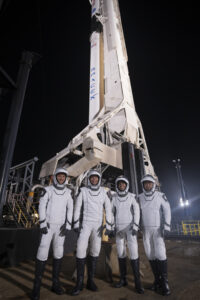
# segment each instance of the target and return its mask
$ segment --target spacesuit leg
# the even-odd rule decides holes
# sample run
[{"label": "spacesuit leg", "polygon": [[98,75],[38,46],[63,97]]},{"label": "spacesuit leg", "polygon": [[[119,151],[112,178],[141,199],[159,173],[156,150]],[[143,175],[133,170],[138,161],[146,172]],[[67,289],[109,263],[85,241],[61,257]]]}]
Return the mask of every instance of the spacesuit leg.
[{"label": "spacesuit leg", "polygon": [[156,255],[155,250],[156,246],[154,236],[154,230],[152,229],[145,228],[143,236],[143,240],[145,252],[150,264],[154,277],[154,282],[151,286],[150,289],[154,291],[157,291],[159,288],[161,284],[160,281],[160,277],[159,273],[158,262],[156,258]]},{"label": "spacesuit leg", "polygon": [[63,257],[64,247],[65,236],[62,236],[58,235],[60,234],[60,225],[56,226],[53,236],[53,257],[56,259],[61,259]]},{"label": "spacesuit leg", "polygon": [[83,289],[84,274],[85,264],[85,258],[80,259],[80,258],[77,257],[76,260],[77,277],[77,279],[76,286],[73,288],[72,293],[73,296],[79,295],[80,291],[84,290]]},{"label": "spacesuit leg", "polygon": [[90,240],[90,245],[88,261],[88,273],[87,288],[92,291],[97,291],[98,288],[97,287],[93,279],[94,279],[96,267],[96,265],[100,251],[101,247],[101,238],[102,240],[101,232],[102,231],[98,229],[102,226],[101,225],[100,223],[99,226],[95,227],[97,226],[94,227],[91,233]]},{"label": "spacesuit leg", "polygon": [[171,293],[168,282],[168,278],[167,265],[167,259],[165,260],[158,260],[159,269],[160,273],[161,281],[162,294],[165,295],[170,295]]},{"label": "spacesuit leg", "polygon": [[60,224],[59,226],[55,225],[55,229],[53,237],[53,263],[52,276],[53,280],[52,291],[57,294],[60,295],[61,295],[65,293],[65,291],[61,285],[60,281],[59,280],[59,275],[61,267],[62,260],[64,249],[64,244],[65,236],[60,236]]},{"label": "spacesuit leg", "polygon": [[88,260],[88,272],[87,289],[88,289],[92,291],[97,291],[98,289],[94,281],[95,272],[96,268],[96,264],[98,259],[98,255],[97,257],[92,257],[94,256],[89,255]]},{"label": "spacesuit leg", "polygon": [[34,300],[39,300],[40,296],[40,290],[42,278],[44,272],[46,261],[41,261],[37,259],[36,258],[35,267],[35,276],[33,288],[31,295],[31,299]]},{"label": "spacesuit leg", "polygon": [[88,225],[90,224],[83,224],[83,227],[80,233],[77,243],[77,251],[76,256],[79,258],[84,258],[86,257],[86,253],[88,246],[89,238],[92,230],[91,226]]},{"label": "spacesuit leg", "polygon": [[142,294],[144,293],[144,290],[141,283],[140,278],[139,262],[139,258],[135,259],[130,260],[133,272],[135,282],[135,286],[137,293]]},{"label": "spacesuit leg", "polygon": [[116,241],[117,253],[119,258],[126,258],[126,247],[125,240],[125,236],[121,236],[117,233],[116,237]]},{"label": "spacesuit leg", "polygon": [[135,286],[136,290],[139,294],[143,294],[144,292],[144,290],[141,283],[140,278],[139,264],[138,249],[137,236],[135,235],[133,236],[130,230],[127,233],[127,242],[129,251],[130,259],[131,264],[135,281]]},{"label": "spacesuit leg", "polygon": [[145,228],[143,234],[143,241],[145,253],[148,259],[148,260],[152,260],[156,259],[155,254],[154,241],[153,237],[153,233],[151,229]]},{"label": "spacesuit leg", "polygon": [[137,237],[135,234],[134,236],[130,233],[132,232],[127,232],[127,243],[129,251],[130,259],[133,260],[138,259],[138,246]]},{"label": "spacesuit leg", "polygon": [[40,244],[37,252],[37,256],[36,256],[38,260],[42,261],[46,261],[47,260],[50,246],[53,234],[53,230],[50,228],[52,227],[48,228],[48,233],[46,234],[42,234]]},{"label": "spacesuit leg", "polygon": [[157,259],[153,260],[149,260],[150,265],[154,276],[154,283],[151,285],[150,290],[155,291],[159,291],[157,290],[161,287],[160,272],[159,267],[159,263]]},{"label": "spacesuit leg", "polygon": [[48,228],[48,232],[47,234],[43,234],[42,233],[40,242],[37,253],[35,267],[35,276],[33,288],[32,292],[31,297],[32,300],[39,300],[40,296],[40,289],[42,278],[44,271],[45,266],[49,251],[50,245],[52,238],[53,232],[51,228]]},{"label": "spacesuit leg", "polygon": [[92,228],[88,224],[84,223],[78,239],[77,244],[76,259],[77,279],[76,286],[73,288],[72,293],[73,296],[79,295],[79,294],[83,288],[84,273],[85,263],[86,253],[88,245],[88,243]]},{"label": "spacesuit leg", "polygon": [[127,273],[126,258],[126,252],[125,237],[122,237],[117,234],[116,238],[116,242],[118,257],[119,268],[120,274],[120,278],[119,282],[115,284],[116,289],[117,288],[120,288],[127,285],[128,284],[127,281],[126,277]]},{"label": "spacesuit leg", "polygon": [[168,282],[167,265],[166,249],[164,241],[164,239],[161,235],[161,233],[160,228],[156,230],[154,234],[154,242],[156,247],[155,248],[155,253],[157,260],[158,267],[160,280],[161,284],[162,291],[163,295],[170,295],[171,293]]},{"label": "spacesuit leg", "polygon": [[98,257],[101,249],[101,239],[102,241],[101,231],[99,231],[99,227],[102,225],[100,225],[96,227],[91,230],[90,241],[90,245],[89,254],[94,257]]},{"label": "spacesuit leg", "polygon": [[159,260],[166,260],[167,256],[166,258],[166,249],[164,240],[162,236],[161,237],[161,233],[160,228],[158,228],[154,231],[153,238],[154,245],[155,251],[155,258]]}]

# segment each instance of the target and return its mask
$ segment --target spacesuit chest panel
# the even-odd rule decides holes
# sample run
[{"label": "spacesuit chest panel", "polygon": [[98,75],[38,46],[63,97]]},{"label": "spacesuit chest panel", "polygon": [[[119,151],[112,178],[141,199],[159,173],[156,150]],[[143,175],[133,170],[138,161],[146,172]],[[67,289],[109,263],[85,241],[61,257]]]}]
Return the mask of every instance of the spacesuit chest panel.
[{"label": "spacesuit chest panel", "polygon": [[132,202],[130,197],[129,196],[123,197],[118,197],[118,195],[115,199],[116,215],[116,223],[117,225],[124,224],[129,224],[133,221],[132,206]]},{"label": "spacesuit chest panel", "polygon": [[139,198],[142,215],[142,223],[144,227],[159,227],[160,225],[160,209],[161,205],[158,193],[156,191],[154,194],[154,197],[152,197],[152,200],[148,200],[148,198],[146,198],[144,194],[141,194]]},{"label": "spacesuit chest panel", "polygon": [[89,189],[85,189],[83,193],[84,210],[83,211],[84,220],[87,221],[92,221],[96,222],[97,221],[102,222],[103,210],[103,201],[104,199],[103,194],[101,190],[97,191],[94,192]]},{"label": "spacesuit chest panel", "polygon": [[67,191],[66,189],[62,190],[58,190],[54,188],[52,188],[47,206],[47,218],[50,223],[61,224],[63,224],[65,221],[66,214],[67,200]]}]

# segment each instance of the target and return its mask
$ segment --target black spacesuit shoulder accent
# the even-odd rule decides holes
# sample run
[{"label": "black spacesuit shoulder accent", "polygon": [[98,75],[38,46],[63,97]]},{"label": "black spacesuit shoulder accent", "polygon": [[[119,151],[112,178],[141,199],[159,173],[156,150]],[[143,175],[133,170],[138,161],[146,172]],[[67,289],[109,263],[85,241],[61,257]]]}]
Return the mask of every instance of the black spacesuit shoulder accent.
[{"label": "black spacesuit shoulder accent", "polygon": [[42,188],[40,192],[39,190],[39,196],[40,198],[45,196],[45,195],[47,192],[48,191],[44,188]]},{"label": "black spacesuit shoulder accent", "polygon": [[168,200],[165,194],[163,192],[162,197],[166,202],[168,202]]}]

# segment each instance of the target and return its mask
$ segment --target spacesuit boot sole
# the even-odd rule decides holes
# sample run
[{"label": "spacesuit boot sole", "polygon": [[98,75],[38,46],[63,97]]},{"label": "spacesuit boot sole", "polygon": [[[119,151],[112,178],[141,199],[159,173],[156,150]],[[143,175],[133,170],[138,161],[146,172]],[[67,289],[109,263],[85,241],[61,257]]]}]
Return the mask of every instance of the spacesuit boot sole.
[{"label": "spacesuit boot sole", "polygon": [[74,288],[71,293],[72,296],[76,296],[80,294],[80,293],[84,288],[84,284],[82,283],[83,284],[79,287],[78,285],[78,287],[74,287]]},{"label": "spacesuit boot sole", "polygon": [[65,291],[61,286],[57,287],[52,286],[51,291],[56,294],[58,295],[62,295],[66,292]]},{"label": "spacesuit boot sole", "polygon": [[171,295],[171,291],[170,291],[168,283],[167,282],[166,286],[162,287],[162,294],[163,296],[167,296]]},{"label": "spacesuit boot sole", "polygon": [[89,290],[93,291],[94,292],[98,291],[98,287],[96,285],[93,280],[89,281],[88,280],[86,288]]},{"label": "spacesuit boot sole", "polygon": [[138,294],[144,294],[144,288],[140,287],[136,287],[138,288],[135,287],[135,289]]},{"label": "spacesuit boot sole", "polygon": [[128,283],[126,279],[121,279],[121,280],[113,286],[116,288],[120,288],[128,285]]}]

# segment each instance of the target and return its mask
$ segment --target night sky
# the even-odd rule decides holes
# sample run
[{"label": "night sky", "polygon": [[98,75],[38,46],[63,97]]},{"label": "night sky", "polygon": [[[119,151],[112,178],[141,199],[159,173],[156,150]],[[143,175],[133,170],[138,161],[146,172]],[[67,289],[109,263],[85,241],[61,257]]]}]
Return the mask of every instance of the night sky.
[{"label": "night sky", "polygon": [[[192,0],[184,5],[184,2],[119,0],[123,27],[129,60],[128,65],[136,109],[142,123],[152,163],[162,185],[162,189],[166,194],[172,206],[175,207],[178,203],[179,194],[176,173],[172,160],[176,158],[181,158],[183,176],[189,198],[197,208],[195,217],[200,216],[200,191],[199,172],[200,168],[199,115],[198,103],[199,99],[199,21],[198,10]],[[37,180],[41,164],[67,146],[68,142],[88,124],[88,97],[90,46],[89,42],[90,24],[90,5],[88,0],[67,1],[37,0],[9,0],[7,5],[0,13],[0,64],[12,78],[16,80],[20,55],[23,50],[35,51],[43,56],[32,69],[30,74],[12,165],[18,164],[35,156],[39,158],[35,176]],[[0,145],[2,145],[2,139],[9,110],[10,98],[0,98]]]}]

